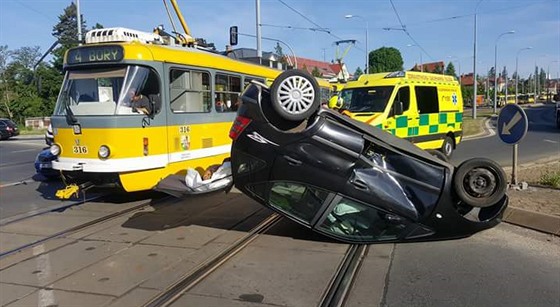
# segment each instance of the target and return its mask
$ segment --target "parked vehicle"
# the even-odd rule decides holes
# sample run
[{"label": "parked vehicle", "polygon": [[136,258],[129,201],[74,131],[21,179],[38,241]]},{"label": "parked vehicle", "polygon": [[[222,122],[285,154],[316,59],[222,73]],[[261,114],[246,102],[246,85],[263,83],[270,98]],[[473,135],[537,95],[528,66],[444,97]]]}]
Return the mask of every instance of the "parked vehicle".
[{"label": "parked vehicle", "polygon": [[498,224],[508,203],[505,173],[496,162],[481,158],[467,160],[457,167],[433,156],[409,142],[370,125],[357,121],[326,108],[319,108],[318,86],[309,74],[295,70],[283,72],[270,87],[254,82],[242,95],[242,104],[229,134],[233,140],[231,156],[232,172],[235,186],[244,193],[267,207],[317,232],[348,243],[367,243],[439,240],[465,237]]},{"label": "parked vehicle", "polygon": [[0,118],[0,140],[4,140],[16,136],[20,134],[20,132],[17,126],[12,120],[4,118]]}]

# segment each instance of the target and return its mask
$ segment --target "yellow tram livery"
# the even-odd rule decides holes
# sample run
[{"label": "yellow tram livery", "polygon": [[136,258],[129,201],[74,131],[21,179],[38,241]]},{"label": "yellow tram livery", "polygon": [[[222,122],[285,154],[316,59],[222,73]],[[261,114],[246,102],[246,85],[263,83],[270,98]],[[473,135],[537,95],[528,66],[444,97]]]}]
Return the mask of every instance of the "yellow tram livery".
[{"label": "yellow tram livery", "polygon": [[[85,45],[69,50],[65,58],[65,76],[52,119],[53,130],[55,142],[50,151],[59,157],[53,164],[54,169],[62,171],[66,178],[98,186],[120,186],[127,191],[151,190],[162,179],[169,175],[183,172],[188,168],[205,168],[210,165],[220,163],[229,156],[231,143],[228,133],[236,112],[241,92],[253,80],[268,83],[282,71],[255,64],[235,60],[221,54],[181,44],[176,44],[157,34],[140,32],[123,28],[93,30],[87,33]],[[66,198],[77,189],[70,189],[70,193],[61,193],[60,197]]]}]

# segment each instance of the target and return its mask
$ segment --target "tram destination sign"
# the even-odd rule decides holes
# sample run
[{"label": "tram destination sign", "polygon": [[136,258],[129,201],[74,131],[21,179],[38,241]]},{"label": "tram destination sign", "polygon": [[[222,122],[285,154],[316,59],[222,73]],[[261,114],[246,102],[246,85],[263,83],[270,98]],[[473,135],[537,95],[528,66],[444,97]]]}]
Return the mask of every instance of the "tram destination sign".
[{"label": "tram destination sign", "polygon": [[67,56],[67,64],[71,65],[74,64],[79,64],[101,62],[117,62],[121,61],[124,57],[124,52],[122,46],[106,45],[104,46],[96,46],[80,47],[69,50]]}]

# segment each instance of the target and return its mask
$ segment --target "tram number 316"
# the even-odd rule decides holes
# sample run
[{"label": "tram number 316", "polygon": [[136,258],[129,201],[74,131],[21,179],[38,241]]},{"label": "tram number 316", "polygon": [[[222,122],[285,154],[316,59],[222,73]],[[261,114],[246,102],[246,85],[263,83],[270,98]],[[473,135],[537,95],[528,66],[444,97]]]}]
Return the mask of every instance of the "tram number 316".
[{"label": "tram number 316", "polygon": [[73,153],[76,154],[87,154],[88,152],[88,150],[86,146],[73,146]]}]

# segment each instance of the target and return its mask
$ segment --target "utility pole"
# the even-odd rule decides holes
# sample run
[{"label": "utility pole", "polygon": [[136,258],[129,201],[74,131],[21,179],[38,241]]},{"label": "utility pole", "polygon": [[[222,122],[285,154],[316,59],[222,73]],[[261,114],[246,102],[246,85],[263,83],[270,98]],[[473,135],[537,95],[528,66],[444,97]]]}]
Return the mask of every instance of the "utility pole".
[{"label": "utility pole", "polygon": [[257,55],[259,62],[259,64],[262,64],[262,58],[261,39],[261,25],[260,6],[260,0],[256,0],[256,26],[257,46]]},{"label": "utility pole", "polygon": [[80,7],[79,0],[76,0],[76,8],[77,20],[78,38],[79,45],[82,45],[82,30],[81,23],[82,25],[81,18]]}]

